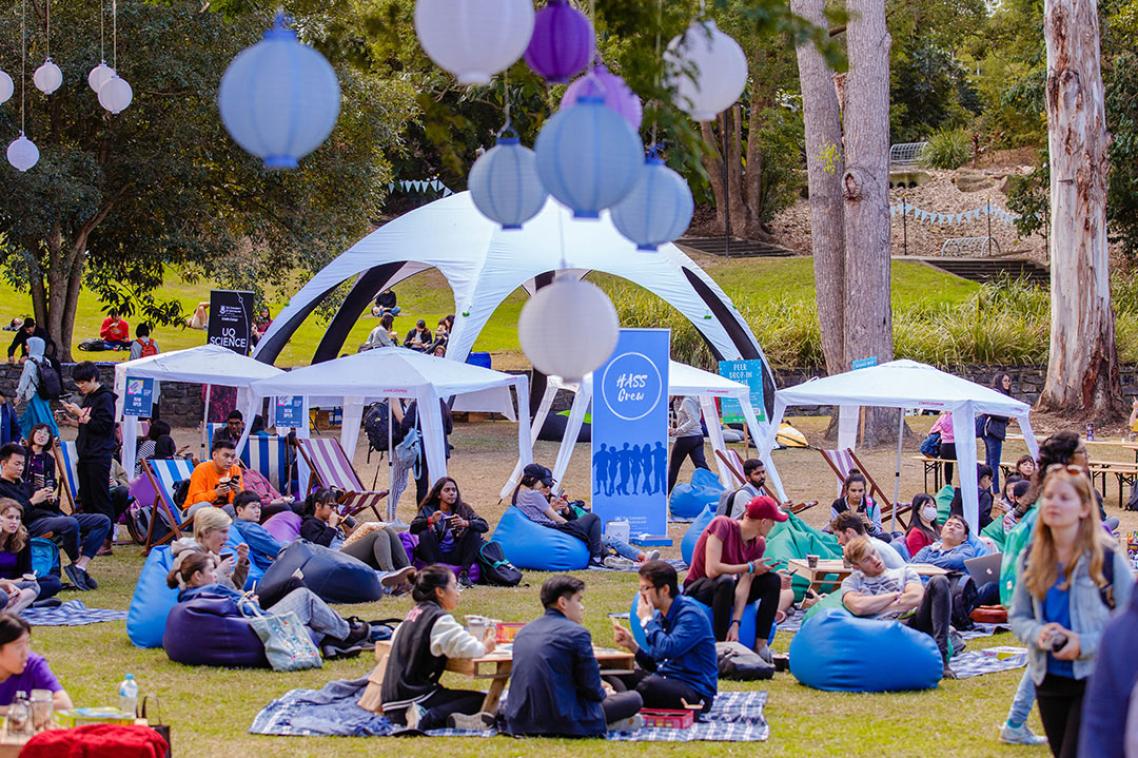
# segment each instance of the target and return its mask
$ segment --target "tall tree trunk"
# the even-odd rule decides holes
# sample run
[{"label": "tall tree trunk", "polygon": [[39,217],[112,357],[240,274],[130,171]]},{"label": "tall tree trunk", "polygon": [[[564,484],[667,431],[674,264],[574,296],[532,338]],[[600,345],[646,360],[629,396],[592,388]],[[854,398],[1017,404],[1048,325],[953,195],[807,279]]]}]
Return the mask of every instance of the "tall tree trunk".
[{"label": "tall tree trunk", "polygon": [[[845,251],[844,234],[844,214],[841,180],[844,170],[840,114],[831,72],[813,42],[805,42],[796,49],[803,103],[811,234],[817,306],[827,373],[834,374],[845,370],[847,365],[844,350]],[[790,6],[793,13],[825,29],[824,0],[792,0]]]},{"label": "tall tree trunk", "polygon": [[727,173],[729,196],[730,229],[732,236],[742,236],[748,224],[748,210],[744,188],[742,152],[742,110],[740,105],[737,103],[725,112],[728,126],[726,130],[727,140],[728,169]]},{"label": "tall tree trunk", "polygon": [[[726,216],[727,212],[725,188],[723,156],[721,150],[722,143],[716,131],[710,122],[701,122],[700,127],[702,138],[709,149],[703,151],[702,160],[703,166],[707,172],[714,200],[716,216],[714,226],[714,231],[719,234],[724,234],[726,227]],[[721,113],[717,120],[722,130],[724,121],[725,115]]]},{"label": "tall tree trunk", "polygon": [[[892,359],[892,324],[890,294],[890,224],[888,187],[890,75],[889,62],[891,40],[886,26],[884,0],[847,0],[850,22],[846,33],[849,68],[846,83],[846,105],[843,115],[846,166],[842,181],[845,214],[846,292],[844,316],[845,358],[850,361],[873,356],[880,364]],[[867,412],[864,443],[870,445],[896,438],[885,412]]]},{"label": "tall tree trunk", "polygon": [[1046,102],[1049,128],[1051,231],[1051,329],[1048,371],[1038,408],[1107,420],[1121,415],[1122,405],[1114,316],[1111,304],[1106,216],[1109,134],[1106,130],[1098,16],[1095,0],[1045,0],[1044,17],[1048,67]]}]

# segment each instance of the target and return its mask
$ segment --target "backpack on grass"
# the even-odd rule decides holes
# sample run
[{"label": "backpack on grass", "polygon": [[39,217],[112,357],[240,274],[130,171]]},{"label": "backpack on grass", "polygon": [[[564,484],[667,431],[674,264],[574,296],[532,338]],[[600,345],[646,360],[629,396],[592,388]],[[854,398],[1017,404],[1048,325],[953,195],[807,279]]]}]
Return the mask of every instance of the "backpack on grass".
[{"label": "backpack on grass", "polygon": [[511,587],[518,585],[523,577],[522,572],[507,559],[499,542],[491,541],[481,545],[478,553],[482,582],[490,585]]}]

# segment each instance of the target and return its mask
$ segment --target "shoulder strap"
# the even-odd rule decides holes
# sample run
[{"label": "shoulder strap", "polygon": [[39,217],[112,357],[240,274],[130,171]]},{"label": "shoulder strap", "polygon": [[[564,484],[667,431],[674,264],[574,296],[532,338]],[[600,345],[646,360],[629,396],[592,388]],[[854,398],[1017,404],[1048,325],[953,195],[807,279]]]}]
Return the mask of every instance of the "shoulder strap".
[{"label": "shoulder strap", "polygon": [[1104,585],[1099,587],[1099,592],[1101,600],[1109,609],[1113,610],[1117,607],[1114,595],[1114,550],[1107,546],[1104,550],[1103,573],[1105,581]]}]

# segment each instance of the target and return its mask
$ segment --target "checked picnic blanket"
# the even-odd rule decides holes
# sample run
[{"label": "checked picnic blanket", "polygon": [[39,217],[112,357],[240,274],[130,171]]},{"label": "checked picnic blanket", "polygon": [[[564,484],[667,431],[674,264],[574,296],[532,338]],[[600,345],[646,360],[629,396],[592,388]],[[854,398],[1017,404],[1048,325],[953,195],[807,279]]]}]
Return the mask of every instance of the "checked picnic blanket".
[{"label": "checked picnic blanket", "polygon": [[[587,570],[594,571],[636,572],[637,572],[641,564],[634,563],[626,568],[612,568],[605,566],[600,566],[590,565]],[[666,563],[672,566],[677,572],[687,570],[688,564],[681,559],[664,559]]]},{"label": "checked picnic blanket", "polygon": [[126,618],[128,614],[124,611],[105,609],[88,608],[81,600],[71,600],[53,608],[27,608],[19,614],[32,626],[75,626],[122,620]]},{"label": "checked picnic blanket", "polygon": [[1027,650],[1024,648],[1022,653],[1001,659],[993,655],[986,654],[982,651],[965,652],[953,657],[950,662],[951,667],[958,679],[965,679],[992,673],[1025,667],[1027,663]]}]

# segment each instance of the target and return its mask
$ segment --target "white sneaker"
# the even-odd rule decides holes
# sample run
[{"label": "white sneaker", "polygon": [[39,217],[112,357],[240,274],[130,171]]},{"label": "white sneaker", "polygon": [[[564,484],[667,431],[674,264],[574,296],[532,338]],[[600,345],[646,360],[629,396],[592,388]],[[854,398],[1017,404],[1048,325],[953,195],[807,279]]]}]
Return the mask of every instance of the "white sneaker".
[{"label": "white sneaker", "polygon": [[492,727],[494,723],[494,718],[491,714],[484,712],[473,714],[451,714],[448,718],[448,727],[468,731],[475,731],[482,732]]},{"label": "white sneaker", "polygon": [[638,713],[631,717],[607,724],[607,732],[634,732],[644,728],[644,718]]},{"label": "white sneaker", "polygon": [[632,560],[619,556],[612,555],[604,558],[603,564],[606,568],[618,570],[631,570],[636,564]]},{"label": "white sneaker", "polygon": [[655,549],[647,552],[646,554],[645,561],[652,561],[660,559],[660,551]]},{"label": "white sneaker", "polygon": [[426,709],[416,703],[414,703],[407,708],[405,715],[405,723],[407,729],[418,729],[421,718],[425,715]]},{"label": "white sneaker", "polygon": [[1010,726],[1005,722],[1000,731],[1000,741],[1010,744],[1035,746],[1047,744],[1048,742],[1047,737],[1035,735],[1026,723],[1014,728]]}]

